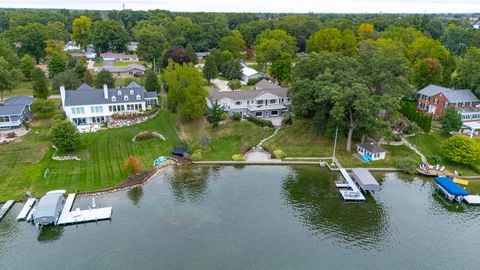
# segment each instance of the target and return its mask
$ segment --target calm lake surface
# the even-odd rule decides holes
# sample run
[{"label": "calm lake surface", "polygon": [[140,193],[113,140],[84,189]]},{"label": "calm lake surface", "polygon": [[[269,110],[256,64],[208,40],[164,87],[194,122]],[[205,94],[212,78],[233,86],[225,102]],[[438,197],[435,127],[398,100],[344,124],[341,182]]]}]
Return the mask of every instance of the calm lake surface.
[{"label": "calm lake surface", "polygon": [[[344,203],[334,185],[339,176],[321,168],[305,167],[261,167],[182,167],[168,169],[142,188],[95,197],[98,206],[113,206],[113,219],[108,221],[63,227],[46,227],[40,232],[30,224],[14,221],[23,205],[17,203],[0,223],[0,269],[480,269],[480,207],[461,206],[445,202],[434,190],[431,182],[395,174],[375,175],[383,187],[364,203]],[[78,198],[74,207],[87,207],[91,202],[91,198]]]}]

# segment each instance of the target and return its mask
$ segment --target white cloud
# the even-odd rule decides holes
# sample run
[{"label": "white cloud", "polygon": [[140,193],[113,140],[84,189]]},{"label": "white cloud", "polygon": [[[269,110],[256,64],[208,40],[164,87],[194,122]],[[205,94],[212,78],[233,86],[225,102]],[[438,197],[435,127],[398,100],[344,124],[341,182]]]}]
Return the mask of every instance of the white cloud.
[{"label": "white cloud", "polygon": [[0,3],[0,7],[21,8],[57,8],[80,9],[98,9],[102,10],[115,9],[122,9],[122,2],[129,9],[139,10],[156,9],[163,9],[175,11],[201,11],[234,12],[294,12],[299,13],[303,12],[332,13],[375,13],[379,12],[390,13],[461,13],[476,12],[480,11],[480,0],[367,0],[299,0],[295,1],[265,0],[261,1],[255,0],[224,0],[220,1],[196,0],[142,0],[138,1],[130,0],[72,0],[68,1],[52,0],[48,1],[42,0],[23,0],[18,1],[2,0]]}]

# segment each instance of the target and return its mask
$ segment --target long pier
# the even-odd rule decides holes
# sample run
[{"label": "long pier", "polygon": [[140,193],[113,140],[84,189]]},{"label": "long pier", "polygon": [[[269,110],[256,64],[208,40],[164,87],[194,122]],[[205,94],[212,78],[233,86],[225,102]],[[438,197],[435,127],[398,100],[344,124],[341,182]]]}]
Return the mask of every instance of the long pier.
[{"label": "long pier", "polygon": [[10,200],[6,201],[4,205],[0,208],[0,221],[4,216],[7,212],[8,212],[15,202],[14,200]]},{"label": "long pier", "polygon": [[78,208],[71,212],[73,206],[76,194],[73,193],[68,195],[61,213],[59,218],[56,223],[56,225],[64,225],[89,222],[110,219],[112,214],[112,207],[98,208],[82,210]]},{"label": "long pier", "polygon": [[26,220],[29,213],[33,207],[37,200],[34,198],[29,198],[26,202],[24,206],[17,217],[17,221],[19,221]]},{"label": "long pier", "polygon": [[345,201],[365,201],[365,197],[364,196],[359,189],[345,169],[340,169],[340,172],[344,179],[345,179],[346,183],[337,184],[338,189],[342,196]]}]

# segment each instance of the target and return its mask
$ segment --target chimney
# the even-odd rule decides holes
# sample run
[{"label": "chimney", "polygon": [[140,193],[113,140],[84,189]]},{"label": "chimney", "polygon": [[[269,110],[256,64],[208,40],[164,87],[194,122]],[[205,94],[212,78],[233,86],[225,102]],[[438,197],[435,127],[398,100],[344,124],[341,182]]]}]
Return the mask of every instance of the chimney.
[{"label": "chimney", "polygon": [[104,98],[107,99],[108,99],[108,87],[105,83],[103,86]]},{"label": "chimney", "polygon": [[63,105],[65,101],[65,93],[66,93],[64,85],[61,85],[60,89],[60,93],[62,104]]}]

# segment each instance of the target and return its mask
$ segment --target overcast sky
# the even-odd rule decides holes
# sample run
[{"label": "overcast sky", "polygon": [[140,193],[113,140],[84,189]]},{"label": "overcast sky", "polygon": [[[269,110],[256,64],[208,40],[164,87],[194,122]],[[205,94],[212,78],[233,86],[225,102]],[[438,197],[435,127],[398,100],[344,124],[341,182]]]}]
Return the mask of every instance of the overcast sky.
[{"label": "overcast sky", "polygon": [[137,10],[160,9],[164,9],[174,11],[201,11],[234,12],[292,12],[301,13],[306,12],[331,13],[376,13],[380,12],[387,13],[465,13],[480,12],[480,0],[326,0],[247,0],[140,0],[138,1],[132,0],[52,0],[48,1],[44,0],[0,0],[0,7],[7,8],[56,8],[79,9],[98,9],[96,10],[122,9],[122,3],[126,4],[124,8]]}]

